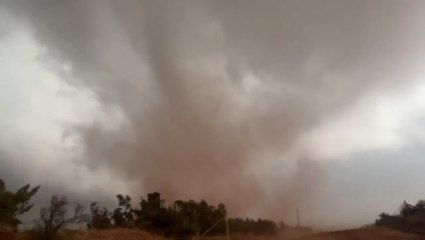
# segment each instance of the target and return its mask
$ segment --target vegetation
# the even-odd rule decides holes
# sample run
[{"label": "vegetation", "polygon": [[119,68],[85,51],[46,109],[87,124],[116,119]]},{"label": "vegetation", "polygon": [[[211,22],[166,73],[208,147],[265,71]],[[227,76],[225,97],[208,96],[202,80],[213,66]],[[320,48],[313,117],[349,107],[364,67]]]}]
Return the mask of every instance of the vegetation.
[{"label": "vegetation", "polygon": [[106,207],[99,207],[96,202],[95,202],[90,205],[91,220],[87,227],[91,228],[92,227],[98,229],[107,229],[112,227],[111,220],[110,222],[111,214]]},{"label": "vegetation", "polygon": [[67,208],[68,202],[65,196],[60,197],[56,196],[52,196],[49,206],[45,208],[41,208],[40,211],[42,230],[40,234],[44,240],[52,239],[56,236],[58,231],[68,224],[75,224],[87,222],[89,217],[88,215],[84,213],[84,207],[78,203],[75,207],[72,216],[68,217],[67,214]]},{"label": "vegetation", "polygon": [[[118,206],[111,212],[105,207],[101,207],[94,201],[90,206],[90,215],[84,213],[84,207],[77,203],[72,213],[68,215],[69,203],[65,197],[52,196],[48,207],[40,208],[40,218],[39,225],[32,231],[34,238],[47,240],[56,238],[59,230],[70,224],[81,224],[87,222],[87,227],[95,229],[123,228],[142,229],[162,235],[176,238],[200,235],[206,235],[210,236],[226,234],[226,221],[232,233],[247,233],[261,235],[271,235],[276,233],[277,227],[273,221],[258,219],[259,220],[237,218],[233,219],[226,219],[227,211],[224,204],[210,205],[205,201],[184,200],[177,200],[169,206],[165,206],[165,200],[163,200],[158,192],[148,193],[146,200],[142,198],[137,207],[133,207],[130,196],[117,194]],[[30,202],[31,197],[37,193],[39,186],[32,188],[28,184],[14,192],[7,190],[3,181],[0,178],[0,225],[12,226],[15,230],[20,223],[18,216],[30,210],[34,206]]]},{"label": "vegetation", "polygon": [[[133,208],[131,204],[131,197],[117,194],[118,206],[111,214],[106,207],[101,208],[97,206],[97,203],[92,203],[91,211],[92,215],[89,226],[98,229],[103,229],[112,227],[137,228],[146,230],[166,236],[179,237],[202,235],[221,235],[226,234],[226,228],[225,221],[227,212],[223,203],[216,206],[209,205],[206,201],[197,202],[192,200],[186,201],[179,200],[174,202],[171,206],[165,206],[165,200],[161,199],[159,192],[149,193],[147,199],[141,199],[138,208]],[[270,234],[276,234],[277,225],[272,221],[265,220],[241,219],[237,218],[228,220],[229,226],[233,233]]]},{"label": "vegetation", "polygon": [[425,200],[419,200],[416,205],[411,205],[405,202],[401,206],[398,213],[393,215],[386,213],[381,213],[375,223],[376,226],[380,226],[400,230],[406,232],[418,234],[425,235]]},{"label": "vegetation", "polygon": [[20,188],[15,192],[7,190],[4,181],[0,178],[0,225],[9,226],[16,230],[18,225],[22,222],[17,217],[21,215],[30,210],[34,206],[29,202],[31,198],[38,192],[39,186],[32,188],[28,184]]},{"label": "vegetation", "polygon": [[[68,215],[69,203],[65,197],[52,196],[49,207],[40,208],[40,217],[39,226],[33,230],[33,236],[37,239],[49,240],[58,237],[58,231],[69,224],[81,224],[87,222],[88,228],[101,229],[123,228],[144,230],[168,237],[181,238],[196,236],[210,236],[225,235],[228,226],[232,234],[276,235],[278,229],[286,228],[284,224],[280,222],[279,227],[273,221],[260,219],[256,220],[252,219],[231,218],[227,219],[227,211],[224,204],[210,205],[204,200],[198,202],[193,200],[184,201],[179,199],[166,207],[165,201],[158,192],[148,193],[147,199],[142,198],[136,207],[133,207],[131,197],[127,195],[117,195],[118,205],[112,212],[105,207],[101,207],[94,201],[90,206],[90,215],[84,213],[84,207],[77,203],[72,213]],[[19,216],[31,210],[34,205],[29,201],[39,191],[39,186],[32,187],[28,184],[14,192],[7,189],[4,181],[0,178],[0,226],[7,226],[15,230],[21,222]],[[404,202],[401,206],[398,214],[381,213],[374,223],[379,227],[385,227],[411,233],[425,235],[425,200],[420,200],[414,206]]]},{"label": "vegetation", "polygon": [[244,219],[236,218],[234,219],[229,219],[229,228],[232,229],[232,232],[242,233],[247,234],[245,233],[250,233],[258,235],[273,235],[277,233],[277,227],[275,223],[273,221],[260,219],[256,220],[252,219]]}]

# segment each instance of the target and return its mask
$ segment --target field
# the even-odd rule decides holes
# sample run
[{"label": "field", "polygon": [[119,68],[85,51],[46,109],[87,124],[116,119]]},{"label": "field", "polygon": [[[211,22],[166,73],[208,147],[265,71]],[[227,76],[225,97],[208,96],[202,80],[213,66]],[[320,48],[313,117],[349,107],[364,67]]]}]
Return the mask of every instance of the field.
[{"label": "field", "polygon": [[[425,239],[425,238],[392,230],[380,228],[364,228],[360,229],[329,232],[309,234],[302,236],[285,236],[281,235],[273,237],[269,237],[248,235],[237,235],[231,236],[231,240],[283,240],[287,239],[292,240],[399,240],[414,240]],[[62,231],[61,234],[63,240],[143,240],[168,240],[166,238],[143,231],[126,229],[111,229],[109,230],[72,231],[70,230]],[[0,240],[32,240],[27,234],[21,233],[14,233],[9,230],[0,230]],[[226,240],[226,237],[205,237],[200,240]]]},{"label": "field", "polygon": [[382,228],[363,228],[361,229],[349,230],[330,232],[313,234],[313,235],[306,236],[296,239],[303,240],[399,240],[397,239],[404,240],[413,240],[424,239],[424,237],[420,237],[418,236],[405,233],[399,231],[386,229]]}]

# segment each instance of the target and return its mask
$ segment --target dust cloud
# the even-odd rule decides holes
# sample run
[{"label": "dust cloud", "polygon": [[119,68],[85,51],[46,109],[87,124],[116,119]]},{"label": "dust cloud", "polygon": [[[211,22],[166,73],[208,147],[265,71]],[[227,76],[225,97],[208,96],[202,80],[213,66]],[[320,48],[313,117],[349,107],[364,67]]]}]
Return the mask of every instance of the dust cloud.
[{"label": "dust cloud", "polygon": [[321,172],[320,155],[310,155],[310,149],[299,145],[299,138],[315,127],[328,120],[371,91],[396,87],[404,80],[416,75],[421,70],[418,49],[425,39],[424,31],[419,23],[422,18],[416,5],[392,1],[289,1],[96,1],[75,0],[71,1],[42,0],[38,1],[5,1],[1,4],[25,23],[42,46],[46,47],[50,57],[67,66],[68,72],[59,64],[55,70],[74,86],[91,89],[104,108],[123,116],[119,127],[111,128],[100,125],[69,126],[67,134],[78,138],[85,152],[77,163],[94,169],[102,167],[128,181],[134,195],[157,190],[167,199],[187,198],[208,200],[215,203],[224,202],[232,214],[244,215],[252,212],[279,219],[288,214],[320,184]]}]

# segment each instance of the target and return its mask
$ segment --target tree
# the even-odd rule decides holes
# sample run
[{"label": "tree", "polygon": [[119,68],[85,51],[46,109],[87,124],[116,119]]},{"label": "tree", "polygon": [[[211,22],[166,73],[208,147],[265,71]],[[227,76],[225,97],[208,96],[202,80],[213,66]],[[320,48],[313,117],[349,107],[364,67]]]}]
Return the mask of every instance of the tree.
[{"label": "tree", "polygon": [[119,205],[119,207],[115,209],[112,215],[113,222],[116,227],[132,227],[134,224],[134,213],[133,209],[131,205],[131,199],[128,195],[124,196],[125,195],[118,194],[117,197]]},{"label": "tree", "polygon": [[73,215],[67,218],[67,206],[68,202],[65,196],[59,197],[54,195],[51,199],[49,207],[43,208],[40,210],[43,233],[44,239],[51,239],[55,236],[59,229],[63,228],[66,224],[75,223],[83,223],[88,221],[89,216],[84,213],[84,207],[78,203],[74,209]]},{"label": "tree", "polygon": [[385,213],[380,214],[378,220],[377,218],[374,225],[385,227],[392,228],[403,231],[418,234],[425,235],[425,200],[421,200],[415,205],[408,204],[405,200],[402,204],[399,209],[399,213],[393,215]]},{"label": "tree", "polygon": [[90,206],[91,217],[90,226],[90,227],[98,229],[106,229],[111,227],[112,226],[110,216],[111,218],[111,214],[106,207],[100,208],[95,201]]},{"label": "tree", "polygon": [[30,203],[30,199],[36,194],[39,189],[39,185],[33,188],[28,184],[20,188],[15,192],[7,190],[4,181],[0,178],[0,224],[1,224],[13,227],[15,230],[21,222],[17,217],[28,211],[34,206]]},{"label": "tree", "polygon": [[416,203],[415,207],[419,209],[425,209],[425,200],[420,200]]}]

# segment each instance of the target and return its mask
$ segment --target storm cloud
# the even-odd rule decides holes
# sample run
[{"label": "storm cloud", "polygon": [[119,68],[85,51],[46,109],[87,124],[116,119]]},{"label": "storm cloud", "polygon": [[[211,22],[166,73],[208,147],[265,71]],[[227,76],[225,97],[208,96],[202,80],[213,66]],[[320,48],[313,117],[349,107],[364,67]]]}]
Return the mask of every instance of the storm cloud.
[{"label": "storm cloud", "polygon": [[[3,1],[0,6],[29,31],[39,45],[46,50],[43,59],[54,73],[75,89],[89,91],[104,113],[101,120],[88,123],[63,125],[63,141],[73,138],[80,153],[73,160],[73,165],[88,167],[88,172],[102,169],[126,184],[131,194],[139,194],[150,191],[159,191],[168,199],[186,198],[203,199],[214,202],[224,202],[232,214],[245,214],[254,212],[267,217],[282,218],[287,215],[315,189],[323,174],[321,162],[330,157],[314,144],[307,144],[305,140],[312,132],[335,119],[360,101],[376,94],[391,92],[403,88],[424,75],[423,68],[425,45],[425,17],[421,12],[421,1],[292,1],[91,1],[77,0],[71,1],[40,0],[36,1]],[[11,155],[16,150],[6,149]]]}]

